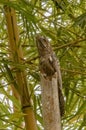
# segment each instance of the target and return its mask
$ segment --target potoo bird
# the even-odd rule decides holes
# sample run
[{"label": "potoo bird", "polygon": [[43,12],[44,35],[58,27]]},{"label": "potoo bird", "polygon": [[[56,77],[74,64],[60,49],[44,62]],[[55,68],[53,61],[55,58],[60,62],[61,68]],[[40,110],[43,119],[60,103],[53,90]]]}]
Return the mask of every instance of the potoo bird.
[{"label": "potoo bird", "polygon": [[60,114],[62,117],[64,114],[64,98],[62,92],[62,81],[60,67],[59,62],[54,52],[53,51],[51,46],[47,38],[43,37],[44,36],[37,35],[36,38],[36,42],[39,54],[40,60],[39,59],[40,65],[40,70],[42,74],[46,77],[46,76],[50,77],[53,76],[57,71],[57,77],[58,75],[57,79],[58,89],[59,100]]}]

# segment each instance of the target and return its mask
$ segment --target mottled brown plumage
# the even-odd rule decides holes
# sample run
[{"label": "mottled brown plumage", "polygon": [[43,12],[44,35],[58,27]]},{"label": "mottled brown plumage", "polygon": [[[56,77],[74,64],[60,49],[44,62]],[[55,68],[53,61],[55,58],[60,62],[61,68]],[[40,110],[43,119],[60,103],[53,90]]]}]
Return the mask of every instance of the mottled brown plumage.
[{"label": "mottled brown plumage", "polygon": [[59,63],[55,55],[49,42],[46,38],[39,35],[37,35],[36,40],[38,50],[40,58],[40,69],[41,73],[46,77],[50,77],[49,78],[55,74],[56,71],[57,73],[57,77],[58,75],[57,79],[58,77],[57,81],[59,89],[58,91],[59,93],[59,97],[60,111],[62,117],[64,113],[64,98],[62,92],[62,81],[60,69]]}]

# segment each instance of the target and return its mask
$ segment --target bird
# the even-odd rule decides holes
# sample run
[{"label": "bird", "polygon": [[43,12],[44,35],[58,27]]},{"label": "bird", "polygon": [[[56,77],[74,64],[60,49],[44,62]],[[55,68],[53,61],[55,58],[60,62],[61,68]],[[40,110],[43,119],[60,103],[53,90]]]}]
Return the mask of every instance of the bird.
[{"label": "bird", "polygon": [[64,114],[65,109],[64,106],[65,106],[64,97],[62,91],[62,79],[61,74],[59,61],[56,56],[53,50],[52,49],[52,48],[47,38],[43,36],[39,35],[37,35],[36,38],[36,42],[38,50],[39,56],[40,61],[39,59],[40,64],[39,62],[40,66],[40,72],[46,77],[44,78],[48,77],[51,78],[57,71],[57,77],[58,75],[57,80],[58,90],[59,100],[59,105],[61,118]]}]

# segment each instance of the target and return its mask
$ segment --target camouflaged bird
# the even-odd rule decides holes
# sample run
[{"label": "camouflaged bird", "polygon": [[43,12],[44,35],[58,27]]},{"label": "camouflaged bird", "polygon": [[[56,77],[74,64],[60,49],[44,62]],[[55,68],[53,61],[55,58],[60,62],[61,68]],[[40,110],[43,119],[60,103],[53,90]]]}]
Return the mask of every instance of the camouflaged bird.
[{"label": "camouflaged bird", "polygon": [[37,46],[40,59],[39,61],[40,63],[40,71],[46,78],[46,76],[48,77],[52,77],[57,71],[58,80],[57,78],[58,88],[59,97],[60,111],[60,115],[63,116],[64,114],[64,98],[62,92],[62,80],[61,75],[59,62],[56,57],[54,52],[53,51],[51,46],[47,38],[43,37],[44,36],[37,35],[36,38],[36,42]]}]

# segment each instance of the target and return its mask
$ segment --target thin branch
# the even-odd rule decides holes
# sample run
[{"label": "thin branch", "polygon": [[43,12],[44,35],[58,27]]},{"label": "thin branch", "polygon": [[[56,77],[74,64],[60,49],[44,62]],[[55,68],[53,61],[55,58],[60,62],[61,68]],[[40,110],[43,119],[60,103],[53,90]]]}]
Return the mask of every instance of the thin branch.
[{"label": "thin branch", "polygon": [[54,51],[55,50],[60,49],[70,46],[72,46],[79,43],[80,42],[86,41],[86,38],[82,39],[81,39],[68,43],[69,44],[65,44],[61,46],[55,47]]},{"label": "thin branch", "polygon": [[78,71],[72,70],[61,68],[62,71],[65,71],[70,72],[76,74],[81,74],[86,75],[86,73],[82,72],[84,73]]}]

